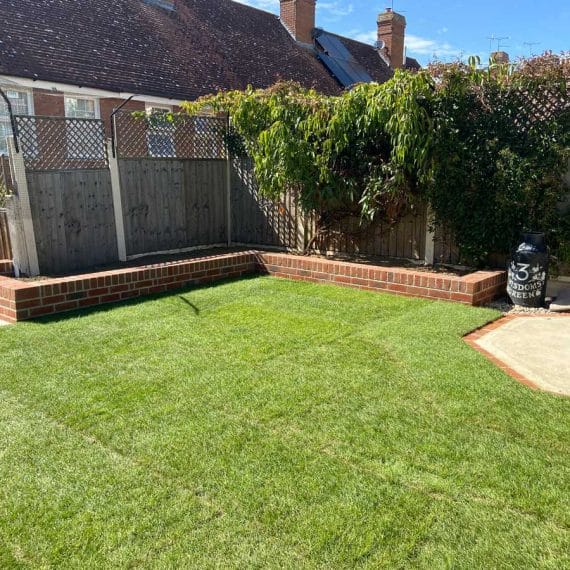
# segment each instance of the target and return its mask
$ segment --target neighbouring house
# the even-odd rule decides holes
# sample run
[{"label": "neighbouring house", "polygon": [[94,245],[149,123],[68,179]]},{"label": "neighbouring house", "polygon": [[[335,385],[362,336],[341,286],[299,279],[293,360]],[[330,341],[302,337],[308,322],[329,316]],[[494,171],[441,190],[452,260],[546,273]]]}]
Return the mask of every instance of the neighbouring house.
[{"label": "neighbouring house", "polygon": [[[378,44],[374,46],[329,33],[316,27],[316,0],[281,0],[280,16],[228,0],[3,0],[0,36],[0,87],[10,100],[15,114],[103,119],[108,136],[111,132],[110,113],[128,99],[127,110],[174,110],[181,102],[220,90],[268,87],[279,80],[292,80],[325,93],[336,94],[358,82],[384,82],[392,76],[395,68],[420,68],[416,60],[404,56],[406,19],[389,9],[378,17]],[[0,154],[7,154],[7,136],[11,132],[7,106],[0,98]]]}]

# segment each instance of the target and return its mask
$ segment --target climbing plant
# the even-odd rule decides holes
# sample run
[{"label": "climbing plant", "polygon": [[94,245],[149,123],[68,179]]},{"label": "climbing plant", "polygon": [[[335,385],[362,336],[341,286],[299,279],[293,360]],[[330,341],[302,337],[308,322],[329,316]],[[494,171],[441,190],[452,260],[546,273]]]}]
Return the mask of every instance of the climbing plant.
[{"label": "climbing plant", "polygon": [[289,189],[297,189],[301,206],[307,211],[316,212],[325,228],[327,221],[347,215],[358,215],[368,221],[379,215],[394,221],[419,198],[420,181],[429,175],[432,138],[429,100],[434,84],[428,73],[411,74],[399,72],[388,84],[362,84],[338,97],[327,97],[293,83],[280,83],[269,89],[225,92],[184,105],[186,112],[196,113],[208,108],[214,111],[225,111],[230,114],[232,127],[247,154],[253,159],[259,189],[266,196],[276,198]]},{"label": "climbing plant", "polygon": [[269,89],[222,92],[184,105],[185,111],[192,114],[205,111],[226,112],[231,116],[232,132],[229,138],[234,154],[247,153],[253,160],[260,193],[275,199],[288,189],[297,191],[302,208],[316,214],[319,230],[325,232],[332,222],[347,216],[359,216],[363,224],[379,217],[393,222],[420,203],[430,203],[437,225],[445,225],[454,235],[463,255],[481,264],[489,252],[506,251],[516,240],[521,229],[528,227],[556,234],[562,226],[556,206],[564,191],[562,179],[569,144],[567,84],[568,57],[549,55],[509,65],[490,64],[483,69],[474,57],[467,64],[435,65],[418,73],[399,71],[385,84],[361,84],[337,97],[325,96],[294,83],[280,83]]}]

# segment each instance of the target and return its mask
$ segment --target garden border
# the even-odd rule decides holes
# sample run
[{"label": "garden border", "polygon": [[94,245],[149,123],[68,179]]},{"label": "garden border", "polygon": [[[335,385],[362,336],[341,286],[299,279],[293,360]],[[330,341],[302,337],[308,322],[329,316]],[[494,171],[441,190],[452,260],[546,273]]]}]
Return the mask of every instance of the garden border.
[{"label": "garden border", "polygon": [[261,273],[289,279],[332,284],[367,290],[381,291],[422,298],[447,300],[475,306],[483,304],[504,293],[506,288],[506,273],[497,271],[489,272],[478,272],[461,277],[405,269],[381,267],[365,264],[255,250],[203,255],[181,260],[108,270],[95,273],[32,281],[26,281],[0,276],[0,319],[10,322],[16,322],[87,307],[95,306],[216,281]]}]

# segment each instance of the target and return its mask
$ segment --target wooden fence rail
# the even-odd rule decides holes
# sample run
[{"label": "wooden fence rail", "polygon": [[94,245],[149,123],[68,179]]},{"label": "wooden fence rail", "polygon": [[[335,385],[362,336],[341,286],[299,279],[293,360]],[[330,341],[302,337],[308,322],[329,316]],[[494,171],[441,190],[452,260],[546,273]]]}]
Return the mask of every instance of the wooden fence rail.
[{"label": "wooden fence rail", "polygon": [[12,259],[12,251],[9,232],[8,226],[8,222],[7,211],[4,209],[0,209],[0,259],[8,260]]}]

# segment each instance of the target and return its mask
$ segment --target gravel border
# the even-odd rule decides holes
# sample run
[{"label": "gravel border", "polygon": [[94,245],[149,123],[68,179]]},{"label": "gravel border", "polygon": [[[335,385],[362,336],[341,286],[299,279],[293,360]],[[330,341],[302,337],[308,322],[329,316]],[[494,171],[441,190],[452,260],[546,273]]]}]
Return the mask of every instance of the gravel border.
[{"label": "gravel border", "polygon": [[552,299],[547,298],[546,304],[546,308],[532,308],[517,306],[512,304],[505,298],[492,302],[486,305],[486,307],[498,310],[505,315],[512,314],[541,315],[549,315],[560,314],[549,310],[549,306]]}]

